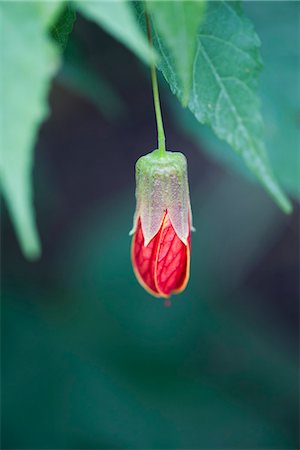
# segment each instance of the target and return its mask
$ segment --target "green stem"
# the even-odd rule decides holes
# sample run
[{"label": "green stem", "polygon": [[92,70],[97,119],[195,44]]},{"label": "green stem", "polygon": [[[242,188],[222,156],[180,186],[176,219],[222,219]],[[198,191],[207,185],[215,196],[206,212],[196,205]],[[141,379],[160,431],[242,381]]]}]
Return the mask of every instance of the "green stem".
[{"label": "green stem", "polygon": [[[151,65],[151,76],[153,96],[155,111],[157,127],[158,139],[158,148],[162,157],[166,151],[165,140],[165,136],[162,117],[160,103],[158,84],[156,71],[155,64],[154,60],[152,58]],[[153,48],[151,31],[151,27],[150,23],[149,16],[146,10],[145,11],[146,22],[147,28],[148,40],[151,48]]]}]

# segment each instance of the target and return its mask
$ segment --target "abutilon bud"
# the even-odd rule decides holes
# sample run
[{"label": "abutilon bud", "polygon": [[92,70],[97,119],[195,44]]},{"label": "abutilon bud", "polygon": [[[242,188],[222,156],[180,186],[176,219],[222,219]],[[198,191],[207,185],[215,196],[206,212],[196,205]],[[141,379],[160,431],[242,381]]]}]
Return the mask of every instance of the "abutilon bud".
[{"label": "abutilon bud", "polygon": [[185,288],[189,279],[190,265],[191,238],[192,218],[188,183],[186,158],[182,153],[167,151],[162,155],[158,149],[142,157],[136,162],[136,210],[134,216],[133,228],[131,232],[133,235],[131,253],[133,268],[138,281],[148,292],[157,297],[168,297],[172,294],[182,292]]}]

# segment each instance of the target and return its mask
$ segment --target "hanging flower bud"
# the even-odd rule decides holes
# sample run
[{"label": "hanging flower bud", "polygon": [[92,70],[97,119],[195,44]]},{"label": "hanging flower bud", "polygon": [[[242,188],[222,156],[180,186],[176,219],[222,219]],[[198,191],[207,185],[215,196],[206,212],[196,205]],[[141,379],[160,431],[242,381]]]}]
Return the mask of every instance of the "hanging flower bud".
[{"label": "hanging flower bud", "polygon": [[140,158],[136,164],[136,197],[137,203],[131,235],[133,234],[131,255],[134,272],[141,285],[154,296],[161,297],[168,297],[172,294],[182,292],[185,288],[189,279],[191,236],[191,211],[187,173],[187,164],[185,156],[178,152],[165,152],[162,156],[159,150],[155,151]]}]

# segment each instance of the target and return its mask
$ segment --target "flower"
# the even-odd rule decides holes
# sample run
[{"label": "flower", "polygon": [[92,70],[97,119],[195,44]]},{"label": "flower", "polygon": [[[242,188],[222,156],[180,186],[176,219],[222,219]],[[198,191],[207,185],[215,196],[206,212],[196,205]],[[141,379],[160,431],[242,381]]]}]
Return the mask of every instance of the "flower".
[{"label": "flower", "polygon": [[136,165],[136,197],[137,203],[132,232],[133,236],[131,251],[131,256],[134,272],[139,282],[148,292],[157,297],[168,297],[172,294],[182,292],[185,288],[189,279],[190,265],[191,235],[192,222],[187,173],[187,164],[185,156],[181,153],[168,151],[163,154],[156,150],[151,153],[140,158]]}]

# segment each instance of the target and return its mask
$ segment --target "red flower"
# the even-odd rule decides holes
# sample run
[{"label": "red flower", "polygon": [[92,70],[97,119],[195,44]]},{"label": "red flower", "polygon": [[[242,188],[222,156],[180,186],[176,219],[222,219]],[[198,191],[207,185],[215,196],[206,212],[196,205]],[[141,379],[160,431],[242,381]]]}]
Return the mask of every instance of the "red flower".
[{"label": "red flower", "polygon": [[134,272],[141,285],[151,294],[158,297],[168,297],[172,294],[182,292],[185,288],[189,279],[191,238],[191,210],[188,184],[186,159],[182,153],[176,152],[165,152],[162,157],[159,151],[155,151],[138,159],[136,166],[136,194],[137,204],[131,234],[133,234],[131,256]]},{"label": "red flower", "polygon": [[190,231],[185,245],[180,238],[179,238],[170,220],[168,212],[166,212],[163,219],[160,229],[146,247],[144,244],[144,237],[141,224],[141,219],[138,218],[137,228],[134,234],[132,242],[131,255],[134,272],[141,285],[151,294],[158,297],[168,297],[172,294],[182,292],[185,288],[188,282],[190,269]]}]

